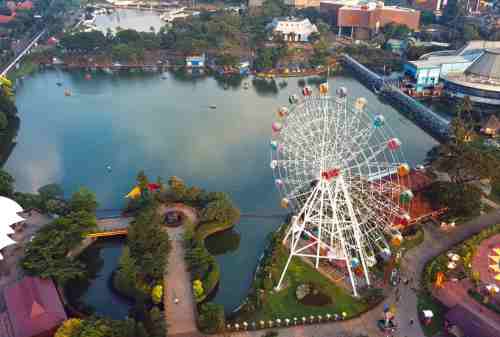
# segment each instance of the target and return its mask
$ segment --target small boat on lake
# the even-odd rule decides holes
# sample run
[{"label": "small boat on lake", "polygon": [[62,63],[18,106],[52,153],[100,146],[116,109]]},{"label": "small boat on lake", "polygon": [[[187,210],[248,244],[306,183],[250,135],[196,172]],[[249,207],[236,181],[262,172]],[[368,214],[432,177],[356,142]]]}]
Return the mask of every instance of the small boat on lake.
[{"label": "small boat on lake", "polygon": [[68,89],[67,88],[64,92],[64,95],[67,96],[71,96],[72,94],[70,90]]},{"label": "small boat on lake", "polygon": [[58,86],[62,86],[62,82],[56,82],[57,87]]},{"label": "small boat on lake", "polygon": [[218,107],[215,105],[210,105],[210,109],[215,109]]}]

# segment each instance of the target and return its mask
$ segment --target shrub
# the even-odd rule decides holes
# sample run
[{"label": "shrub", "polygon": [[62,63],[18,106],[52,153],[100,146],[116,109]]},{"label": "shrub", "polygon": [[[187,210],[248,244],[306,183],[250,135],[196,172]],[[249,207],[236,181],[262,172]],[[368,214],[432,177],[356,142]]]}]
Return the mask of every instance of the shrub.
[{"label": "shrub", "polygon": [[199,302],[203,299],[204,295],[204,290],[202,282],[199,280],[195,280],[194,279],[192,289],[193,287],[193,293],[195,298],[197,302]]},{"label": "shrub", "polygon": [[151,293],[151,296],[153,303],[157,304],[161,303],[163,296],[163,286],[159,284],[155,286],[154,286]]},{"label": "shrub", "polygon": [[54,337],[73,337],[78,335],[79,329],[80,331],[82,324],[82,320],[80,319],[72,318],[63,322],[63,323],[58,329],[54,335]]},{"label": "shrub", "polygon": [[223,331],[225,327],[225,321],[224,310],[223,306],[215,303],[207,302],[209,303],[202,304],[200,307],[198,319],[199,328],[203,331],[207,333],[215,333]]}]

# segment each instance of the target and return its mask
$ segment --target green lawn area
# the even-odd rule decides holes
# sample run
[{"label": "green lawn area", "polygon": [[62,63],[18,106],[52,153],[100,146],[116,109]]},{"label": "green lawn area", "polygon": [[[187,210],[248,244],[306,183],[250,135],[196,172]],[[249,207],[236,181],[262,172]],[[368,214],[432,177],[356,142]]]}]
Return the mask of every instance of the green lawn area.
[{"label": "green lawn area", "polygon": [[432,310],[434,314],[434,317],[430,325],[426,325],[422,324],[422,328],[424,332],[427,337],[431,337],[435,335],[442,330],[444,322],[444,315],[446,311],[446,307],[437,300],[430,294],[423,291],[418,294],[418,298],[417,307],[419,314],[424,310]]},{"label": "green lawn area", "polygon": [[417,232],[413,235],[410,237],[404,239],[399,249],[404,251],[406,252],[416,247],[421,244],[424,240],[425,237],[424,232],[422,228],[418,228]]},{"label": "green lawn area", "polygon": [[[319,315],[325,316],[328,313],[332,315],[346,312],[348,318],[355,316],[369,309],[369,305],[351,296],[350,292],[336,285],[330,280],[315,270],[314,267],[303,261],[299,258],[295,257],[290,264],[289,268],[286,275],[286,287],[278,292],[274,291],[265,293],[262,301],[263,305],[257,312],[241,314],[237,317],[238,322],[244,320],[251,321],[267,320],[279,318],[283,319],[286,318],[292,319],[296,317],[300,319],[302,316]],[[296,298],[295,291],[298,285],[304,283],[311,283],[332,299],[332,303],[324,306],[312,306],[301,304]],[[288,255],[281,253],[278,259],[277,267],[272,269],[281,272]],[[273,279],[278,280],[274,274]]]}]

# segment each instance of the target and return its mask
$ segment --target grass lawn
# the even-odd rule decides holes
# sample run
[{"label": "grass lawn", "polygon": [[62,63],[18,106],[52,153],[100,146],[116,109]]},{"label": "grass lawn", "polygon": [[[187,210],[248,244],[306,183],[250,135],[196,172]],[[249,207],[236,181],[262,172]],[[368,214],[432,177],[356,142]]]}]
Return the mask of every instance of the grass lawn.
[{"label": "grass lawn", "polygon": [[404,239],[399,249],[404,251],[406,252],[416,247],[421,244],[424,240],[424,232],[422,228],[418,228],[417,232],[413,235]]},{"label": "grass lawn", "polygon": [[[369,305],[351,296],[350,292],[338,286],[317,271],[309,264],[296,257],[292,261],[287,272],[285,282],[287,286],[278,292],[274,291],[265,293],[262,301],[263,305],[257,312],[241,314],[237,317],[238,321],[243,320],[252,321],[267,320],[279,318],[282,319],[287,318],[292,319],[296,317],[300,319],[304,316],[316,315],[337,314],[341,315],[342,312],[346,312],[348,317],[356,316],[369,309]],[[324,306],[310,306],[302,304],[297,301],[295,293],[297,286],[304,283],[311,283],[332,299],[332,303]],[[282,252],[279,256],[277,266],[274,270],[281,272],[287,258]],[[277,280],[276,275],[273,277]]]},{"label": "grass lawn", "polygon": [[417,309],[420,314],[424,310],[432,310],[434,314],[434,317],[430,325],[426,325],[422,324],[422,328],[424,332],[427,337],[431,337],[435,335],[443,329],[444,319],[444,315],[446,311],[446,307],[437,300],[430,294],[426,292],[420,292],[418,295]]}]

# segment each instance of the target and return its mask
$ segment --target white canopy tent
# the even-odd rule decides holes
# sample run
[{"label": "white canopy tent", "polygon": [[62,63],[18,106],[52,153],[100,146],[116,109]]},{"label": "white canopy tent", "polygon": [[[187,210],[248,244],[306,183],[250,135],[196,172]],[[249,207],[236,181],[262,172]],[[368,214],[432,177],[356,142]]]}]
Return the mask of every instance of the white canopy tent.
[{"label": "white canopy tent", "polygon": [[[15,233],[11,226],[24,220],[26,220],[16,213],[22,212],[23,208],[19,204],[12,200],[8,198],[0,196],[0,250],[6,247],[16,243],[9,235]],[[3,260],[3,256],[0,252],[0,260]]]}]

